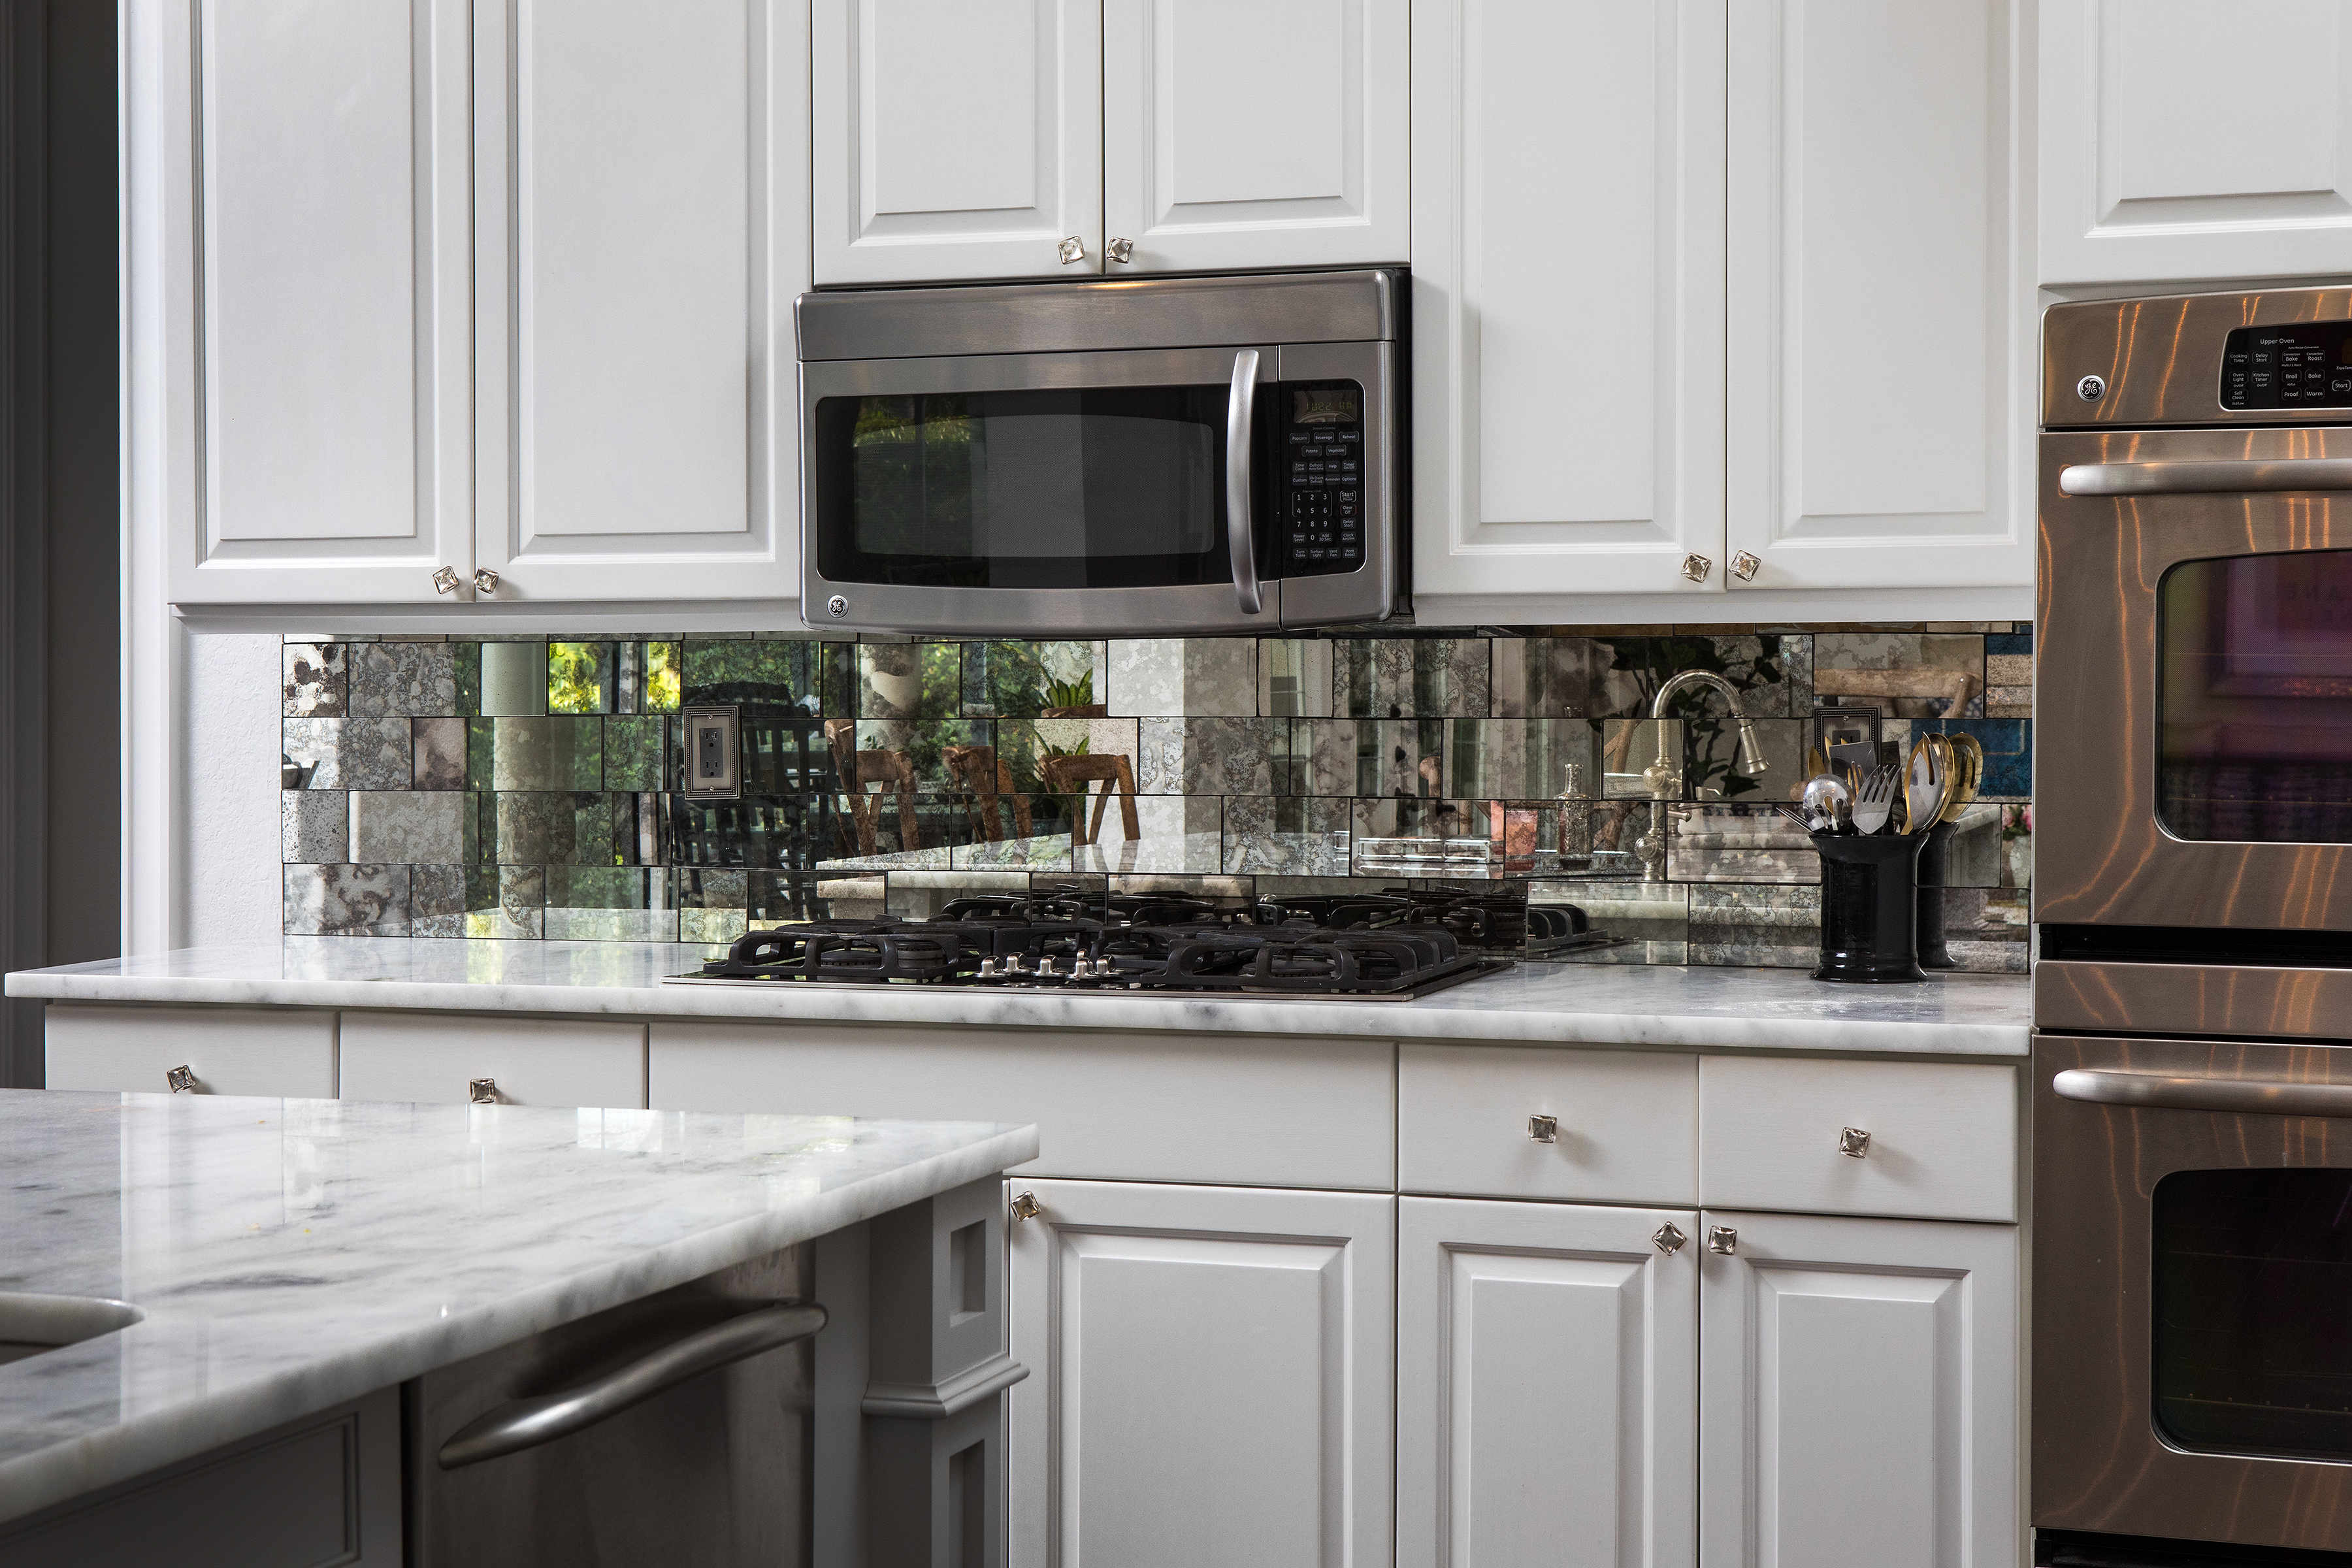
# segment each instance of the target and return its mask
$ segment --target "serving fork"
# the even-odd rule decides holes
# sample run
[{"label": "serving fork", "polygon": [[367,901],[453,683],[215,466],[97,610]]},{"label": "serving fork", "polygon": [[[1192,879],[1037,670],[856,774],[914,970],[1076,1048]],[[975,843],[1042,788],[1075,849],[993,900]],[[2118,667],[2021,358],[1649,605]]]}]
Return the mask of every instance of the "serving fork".
[{"label": "serving fork", "polygon": [[1876,834],[1885,828],[1892,814],[1896,794],[1898,773],[1892,765],[1879,767],[1863,779],[1854,797],[1852,815],[1855,831],[1864,835]]}]

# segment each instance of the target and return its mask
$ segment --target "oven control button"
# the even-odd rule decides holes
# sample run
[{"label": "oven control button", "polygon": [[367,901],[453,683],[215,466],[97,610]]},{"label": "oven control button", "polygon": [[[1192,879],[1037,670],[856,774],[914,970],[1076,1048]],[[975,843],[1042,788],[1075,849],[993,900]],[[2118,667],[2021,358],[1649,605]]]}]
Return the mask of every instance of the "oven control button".
[{"label": "oven control button", "polygon": [[2080,398],[2087,402],[2094,402],[2102,398],[2106,389],[2106,384],[2101,376],[2092,374],[2082,377],[2077,383],[2075,389]]}]

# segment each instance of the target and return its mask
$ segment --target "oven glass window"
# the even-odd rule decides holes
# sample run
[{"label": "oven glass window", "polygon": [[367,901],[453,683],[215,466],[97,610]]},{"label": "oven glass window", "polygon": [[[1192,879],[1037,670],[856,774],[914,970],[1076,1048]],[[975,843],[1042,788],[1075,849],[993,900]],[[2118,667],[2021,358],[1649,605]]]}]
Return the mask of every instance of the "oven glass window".
[{"label": "oven glass window", "polygon": [[814,489],[820,569],[832,581],[958,587],[1045,588],[1172,585],[1231,581],[1225,540],[1223,476],[1227,388],[1223,384],[835,397],[818,403]]},{"label": "oven glass window", "polygon": [[2182,1449],[2290,1458],[2352,1458],[2352,1169],[2182,1171],[2164,1177],[2153,1192],[2152,1412],[2161,1436]]},{"label": "oven glass window", "polygon": [[2201,560],[2178,564],[2164,575],[2159,591],[2160,704],[2158,809],[2162,825],[2178,838],[2240,842],[2352,842],[2352,550]]}]

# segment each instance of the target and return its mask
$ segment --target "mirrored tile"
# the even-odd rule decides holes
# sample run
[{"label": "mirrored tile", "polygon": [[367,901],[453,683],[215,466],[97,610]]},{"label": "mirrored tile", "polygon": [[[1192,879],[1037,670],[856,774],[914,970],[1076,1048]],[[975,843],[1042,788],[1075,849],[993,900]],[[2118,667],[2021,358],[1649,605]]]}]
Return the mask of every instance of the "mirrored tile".
[{"label": "mirrored tile", "polygon": [[1989,888],[2003,885],[2003,813],[2015,808],[1978,802],[1964,808],[1945,845],[1943,885],[1948,887]]},{"label": "mirrored tile", "polygon": [[310,790],[281,791],[281,861],[287,864],[333,864],[350,861],[348,795],[341,790]]},{"label": "mirrored tile", "polygon": [[1401,718],[1488,717],[1492,711],[1490,645],[1487,638],[1376,637],[1339,640],[1334,648],[1335,713],[1347,717]]},{"label": "mirrored tile", "polygon": [[1814,885],[1769,887],[1701,886],[1689,889],[1688,962],[1696,964],[1811,968],[1821,963],[1820,888]]},{"label": "mirrored tile", "polygon": [[1349,874],[1354,802],[1347,800],[1294,796],[1227,796],[1223,799],[1222,869],[1230,874],[1336,877]]},{"label": "mirrored tile", "polygon": [[461,938],[467,936],[467,877],[471,868],[461,865],[412,865],[410,885],[410,935],[422,938]]},{"label": "mirrored tile", "polygon": [[615,711],[620,678],[620,647],[618,643],[551,641],[548,645],[548,693],[545,710],[551,714],[603,714]]},{"label": "mirrored tile", "polygon": [[547,902],[543,918],[546,940],[583,940],[646,942],[678,941],[679,923],[677,908],[667,902],[667,874],[656,868],[551,866],[547,868]]},{"label": "mirrored tile", "polygon": [[961,712],[968,717],[1035,718],[1046,709],[1083,708],[1101,704],[1097,672],[1105,657],[1106,644],[1093,641],[1038,641],[985,640],[961,644]]},{"label": "mirrored tile", "polygon": [[1260,638],[1256,658],[1260,716],[1329,717],[1333,713],[1336,685],[1334,656],[1338,644],[1323,637]]},{"label": "mirrored tile", "polygon": [[1586,963],[1683,963],[1687,959],[1688,889],[1679,884],[1579,879],[1568,881],[1536,881],[1529,886],[1530,902],[1572,904],[1585,911],[1591,930],[1609,938],[1608,945],[1578,950],[1544,961]]},{"label": "mirrored tile", "polygon": [[1143,795],[1136,800],[1139,837],[1127,839],[1117,805],[1107,810],[1100,836],[1073,847],[1073,868],[1107,876],[1210,873],[1222,869],[1221,799],[1209,795]]},{"label": "mirrored tile", "polygon": [[2033,849],[2032,806],[2028,804],[2000,806],[2001,864],[1999,886],[2021,891],[2030,889],[2032,883]]},{"label": "mirrored tile", "polygon": [[609,717],[601,725],[601,782],[605,790],[656,793],[665,787],[664,752],[668,721],[661,714]]},{"label": "mirrored tile", "polygon": [[[818,715],[822,647],[814,641],[704,640],[689,638],[683,646],[682,700],[687,704],[740,704],[798,709],[807,717]],[[911,649],[924,645],[890,645]]]},{"label": "mirrored tile", "polygon": [[283,717],[341,717],[348,711],[348,645],[337,643],[288,643],[283,646]]},{"label": "mirrored tile", "polygon": [[352,856],[367,863],[465,864],[474,859],[472,797],[461,792],[353,792],[351,795],[350,839]]},{"label": "mirrored tile", "polygon": [[1584,637],[1496,637],[1493,646],[1493,711],[1497,718],[1582,718],[1592,713],[1592,643]]},{"label": "mirrored tile", "polygon": [[930,794],[963,789],[965,784],[954,766],[960,760],[965,767],[978,766],[982,759],[962,755],[973,748],[992,748],[995,731],[991,721],[946,719],[921,721],[860,721],[855,733],[861,784],[885,784],[895,789]]},{"label": "mirrored tile", "polygon": [[411,719],[410,722],[412,743],[412,786],[418,791],[450,791],[465,789],[467,780],[467,719],[452,716]]},{"label": "mirrored tile", "polygon": [[1276,757],[1288,755],[1291,724],[1287,720],[1248,718],[1151,718],[1139,721],[1138,788],[1141,794],[1223,795],[1272,795]]},{"label": "mirrored tile", "polygon": [[[962,684],[961,646],[946,642],[888,641],[840,645],[818,645],[820,658],[826,649],[847,646],[849,658],[845,716],[865,720],[942,720],[955,718],[961,710]],[[830,717],[835,710],[828,703],[823,710]]]},{"label": "mirrored tile", "polygon": [[378,642],[353,647],[349,680],[351,714],[361,717],[458,715],[457,645],[446,643]]},{"label": "mirrored tile", "polygon": [[1255,639],[1244,637],[1195,637],[1155,639],[1113,639],[1107,647],[1108,689],[1104,699],[1114,716],[1225,718],[1257,715],[1259,706]]},{"label": "mirrored tile", "polygon": [[285,934],[317,935],[408,936],[410,867],[404,865],[346,864],[342,865],[290,865],[283,868]]},{"label": "mirrored tile", "polygon": [[603,720],[594,716],[500,717],[488,721],[488,787],[499,791],[596,790],[601,784],[603,756]]},{"label": "mirrored tile", "polygon": [[[596,809],[604,804],[601,795],[563,792],[506,791],[496,794],[483,857],[499,865],[541,865],[577,862],[582,858],[581,826],[584,816],[593,828],[598,822]],[[587,849],[595,855],[602,834],[592,833]]]},{"label": "mirrored tile", "polygon": [[299,788],[406,790],[412,780],[412,742],[409,722],[404,718],[286,719],[280,726],[284,761],[299,770]]},{"label": "mirrored tile", "polygon": [[1948,734],[1965,732],[1975,736],[1985,753],[1985,772],[1978,798],[1990,802],[2021,802],[2030,797],[2032,776],[2032,719],[1984,719],[1953,720],[1915,720],[1909,727],[1912,737],[1929,732]]}]

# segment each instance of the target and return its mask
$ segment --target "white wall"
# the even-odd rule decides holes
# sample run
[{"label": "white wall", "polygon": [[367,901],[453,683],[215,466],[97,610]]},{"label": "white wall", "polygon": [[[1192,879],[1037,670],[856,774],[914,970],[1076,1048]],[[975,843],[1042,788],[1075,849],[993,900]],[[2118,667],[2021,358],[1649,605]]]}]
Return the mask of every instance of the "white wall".
[{"label": "white wall", "polygon": [[281,639],[276,636],[210,635],[188,637],[184,669],[185,700],[181,711],[183,806],[180,840],[184,864],[177,877],[176,945],[201,946],[277,938],[282,930],[282,877],[279,869],[278,763],[280,751]]}]

